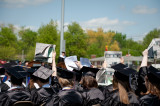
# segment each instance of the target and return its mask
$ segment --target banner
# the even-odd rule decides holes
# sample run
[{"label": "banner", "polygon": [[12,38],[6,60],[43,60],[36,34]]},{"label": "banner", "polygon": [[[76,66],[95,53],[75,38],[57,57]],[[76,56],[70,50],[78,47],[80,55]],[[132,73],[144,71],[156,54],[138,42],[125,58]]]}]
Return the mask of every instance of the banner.
[{"label": "banner", "polygon": [[34,57],[35,61],[39,61],[44,62],[52,63],[52,52],[56,50],[55,49],[56,45],[51,44],[37,43],[36,44],[35,55],[35,59]]}]

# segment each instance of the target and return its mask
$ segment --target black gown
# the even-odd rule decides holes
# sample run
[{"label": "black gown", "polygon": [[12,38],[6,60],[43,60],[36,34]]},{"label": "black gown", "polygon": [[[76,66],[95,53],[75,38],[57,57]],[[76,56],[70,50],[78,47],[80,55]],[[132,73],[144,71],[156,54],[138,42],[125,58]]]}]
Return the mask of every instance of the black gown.
[{"label": "black gown", "polygon": [[1,93],[0,91],[0,106],[9,106],[10,99],[9,96],[8,97],[5,93]]},{"label": "black gown", "polygon": [[101,86],[100,90],[102,91],[105,98],[107,97],[109,93],[113,91],[113,85],[111,84],[112,85],[104,86],[103,85],[103,89]]},{"label": "black gown", "polygon": [[84,106],[91,106],[96,104],[100,104],[104,99],[104,96],[102,92],[100,92],[102,91],[97,88],[92,88],[88,90],[86,89],[85,88],[82,94],[84,102],[83,101]]},{"label": "black gown", "polygon": [[145,95],[140,98],[140,106],[160,106],[160,100],[157,96],[149,94],[147,95]]},{"label": "black gown", "polygon": [[10,90],[5,93],[9,96],[10,100],[10,105],[11,105],[18,101],[31,101],[31,96],[29,92],[28,92],[23,88],[17,88]]},{"label": "black gown", "polygon": [[0,84],[0,92],[5,92],[10,88],[6,83],[2,82]]},{"label": "black gown", "polygon": [[45,105],[47,106],[82,106],[83,104],[83,99],[81,94],[75,90],[74,89],[70,89],[68,90],[61,90],[57,95],[53,95],[51,100]]},{"label": "black gown", "polygon": [[139,106],[139,102],[136,95],[130,92],[128,92],[128,95],[130,104],[127,105],[120,102],[120,100],[118,90],[115,90],[111,92],[108,94],[108,98],[107,96],[104,101],[103,101],[101,105],[104,106]]},{"label": "black gown", "polygon": [[34,104],[38,106],[42,104],[44,104],[51,99],[52,95],[53,95],[57,92],[52,88],[50,87],[48,88],[42,88],[44,87],[41,88],[32,90],[31,93],[31,100]]}]

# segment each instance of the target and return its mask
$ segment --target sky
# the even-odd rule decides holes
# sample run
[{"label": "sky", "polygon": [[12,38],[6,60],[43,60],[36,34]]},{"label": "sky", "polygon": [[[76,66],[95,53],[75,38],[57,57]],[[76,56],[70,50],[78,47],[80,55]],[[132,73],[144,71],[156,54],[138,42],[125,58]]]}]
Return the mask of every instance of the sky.
[{"label": "sky", "polygon": [[[145,35],[152,30],[156,28],[160,30],[160,0],[65,0],[65,9],[64,20],[65,30],[67,30],[67,25],[73,23],[71,22],[76,22],[80,24],[80,25],[84,30],[89,29],[91,29],[97,31],[97,28],[102,28],[106,32],[110,30],[122,33],[122,34],[126,34],[127,38],[131,38],[136,41],[141,40],[142,40]],[[37,31],[38,28],[42,25],[49,23],[51,19],[52,19],[57,22],[59,26],[58,28],[60,29],[61,16],[61,6],[62,0],[0,0],[0,24],[13,24],[17,29],[17,30],[22,26],[24,26],[33,30],[33,31]]]}]

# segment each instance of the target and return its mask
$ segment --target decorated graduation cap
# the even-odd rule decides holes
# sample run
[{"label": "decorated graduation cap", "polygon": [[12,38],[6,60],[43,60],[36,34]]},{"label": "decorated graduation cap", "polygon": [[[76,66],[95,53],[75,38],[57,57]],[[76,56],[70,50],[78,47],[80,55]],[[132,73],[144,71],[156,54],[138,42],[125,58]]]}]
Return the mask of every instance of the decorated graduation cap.
[{"label": "decorated graduation cap", "polygon": [[160,70],[159,70],[152,66],[150,66],[149,68],[148,66],[148,71],[147,75],[150,82],[151,81],[153,83],[158,83],[156,82],[160,83],[158,82],[160,79]]},{"label": "decorated graduation cap", "polygon": [[11,74],[10,75],[15,77],[16,79],[20,79],[25,77],[29,74],[21,67],[19,66],[13,66],[9,68],[8,67],[7,72]]},{"label": "decorated graduation cap", "polygon": [[73,78],[75,73],[73,71],[69,71],[69,70],[58,67],[57,68],[57,75],[62,78],[68,79],[72,79]]},{"label": "decorated graduation cap", "polygon": [[113,68],[115,70],[114,75],[118,80],[123,80],[121,81],[129,80],[129,77],[132,75],[137,73],[136,70],[135,70],[131,68],[129,68],[123,64],[119,63],[120,64],[117,64],[113,66],[110,67]]},{"label": "decorated graduation cap", "polygon": [[81,71],[83,76],[91,76],[95,78],[96,77],[96,73],[100,70],[98,68],[94,68],[88,67],[83,66],[80,70]]},{"label": "decorated graduation cap", "polygon": [[53,71],[49,69],[44,67],[45,66],[41,66],[38,70],[33,73],[33,75],[37,77],[45,80],[50,77],[53,73]]}]

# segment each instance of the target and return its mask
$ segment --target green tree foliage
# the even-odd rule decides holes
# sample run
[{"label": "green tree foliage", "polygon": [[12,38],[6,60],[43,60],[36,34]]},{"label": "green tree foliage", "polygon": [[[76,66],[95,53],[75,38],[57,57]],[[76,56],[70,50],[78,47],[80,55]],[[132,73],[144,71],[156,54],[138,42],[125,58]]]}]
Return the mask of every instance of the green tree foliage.
[{"label": "green tree foliage", "polygon": [[51,20],[49,24],[45,25],[43,25],[39,28],[38,32],[38,36],[37,41],[41,43],[56,44],[57,43],[58,35],[57,27],[57,23],[52,20]]},{"label": "green tree foliage", "polygon": [[160,38],[160,29],[153,29],[155,30],[151,31],[144,37],[143,42],[144,47],[147,48],[151,42],[152,40],[152,39],[156,38]]},{"label": "green tree foliage", "polygon": [[86,35],[78,23],[74,22],[68,26],[68,29],[64,36],[64,38],[66,41],[66,54],[70,56],[73,55],[77,55],[78,59],[80,57],[85,57],[87,54],[86,50],[87,48],[87,44],[86,40],[87,36]]},{"label": "green tree foliage", "polygon": [[24,50],[26,55],[26,53],[27,53],[30,48],[35,47],[36,42],[37,38],[37,32],[35,32],[29,29],[26,29],[22,28],[19,32],[19,38],[20,36],[19,44],[21,48],[21,50]]},{"label": "green tree foliage", "polygon": [[11,46],[16,47],[17,45],[16,46],[17,40],[17,38],[12,29],[8,27],[1,27],[0,36],[0,45],[5,46]]},{"label": "green tree foliage", "polygon": [[1,50],[0,51],[0,59],[8,60],[12,60],[16,58],[16,49],[14,47],[10,47],[0,46]]}]

